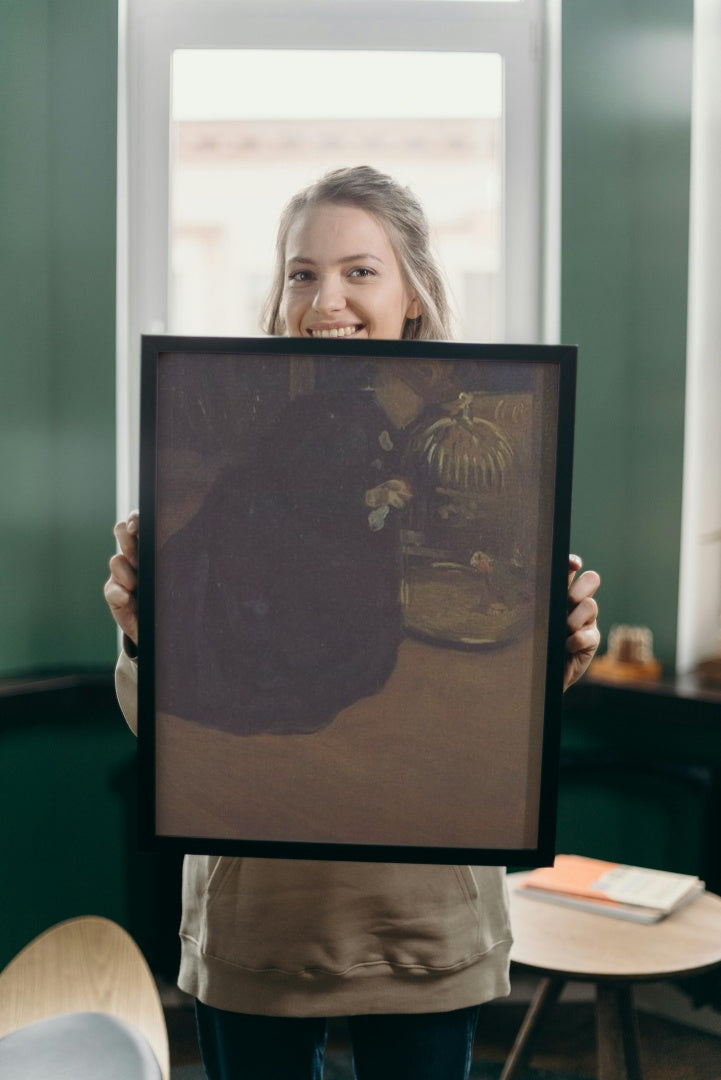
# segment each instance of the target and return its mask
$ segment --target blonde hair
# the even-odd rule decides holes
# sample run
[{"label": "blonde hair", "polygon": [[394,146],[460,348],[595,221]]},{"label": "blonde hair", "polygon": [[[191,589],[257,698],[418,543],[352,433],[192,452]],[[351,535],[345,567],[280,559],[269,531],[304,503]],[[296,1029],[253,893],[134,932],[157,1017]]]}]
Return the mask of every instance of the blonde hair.
[{"label": "blonde hair", "polygon": [[266,333],[281,336],[287,331],[281,312],[285,280],[285,264],[288,233],[298,216],[308,208],[328,203],[358,207],[373,215],[386,229],[406,282],[420,302],[421,314],[415,319],[406,319],[401,336],[405,339],[447,340],[452,337],[452,318],[442,274],[430,249],[429,227],[423,207],[411,190],[370,166],[355,166],[332,171],[294,196],[286,206],[280,218],[276,243],[276,258],[273,284],[264,308],[262,326]]}]

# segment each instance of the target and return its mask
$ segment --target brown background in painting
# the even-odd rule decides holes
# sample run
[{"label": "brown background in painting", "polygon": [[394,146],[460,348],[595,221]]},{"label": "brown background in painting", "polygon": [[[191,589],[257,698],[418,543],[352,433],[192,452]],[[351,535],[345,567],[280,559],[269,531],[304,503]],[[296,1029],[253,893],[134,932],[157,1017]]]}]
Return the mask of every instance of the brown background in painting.
[{"label": "brown background in painting", "polygon": [[312,734],[236,736],[161,713],[157,719],[157,828],[160,835],[312,842],[533,849],[538,843],[537,793],[541,732],[531,729],[532,638],[502,648],[473,652],[450,650],[407,639],[401,644],[397,666],[382,692],[346,708],[327,729]]}]

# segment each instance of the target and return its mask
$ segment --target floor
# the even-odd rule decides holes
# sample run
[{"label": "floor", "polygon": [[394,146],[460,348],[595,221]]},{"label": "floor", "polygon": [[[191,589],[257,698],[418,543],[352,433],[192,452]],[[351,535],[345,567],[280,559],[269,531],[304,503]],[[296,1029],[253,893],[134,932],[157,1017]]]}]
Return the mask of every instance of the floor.
[{"label": "floor", "polygon": [[[721,1080],[721,1038],[668,1020],[640,1012],[638,1020],[645,1080]],[[538,1067],[591,1077],[596,1076],[594,1016],[592,1001],[562,1001],[549,1018],[540,1036],[532,1063]],[[508,1054],[526,1009],[525,1002],[492,1003],[483,1009],[477,1037],[476,1056],[481,1059],[502,1062]],[[171,1065],[190,1064],[198,1060],[193,1011],[188,1004],[175,1004],[166,1009],[171,1051]],[[341,1022],[331,1027],[331,1039],[338,1044],[345,1043],[345,1032]]]},{"label": "floor", "polygon": [[[647,1080],[721,1080],[721,1038],[644,1013],[638,1013],[642,1066]],[[541,1031],[532,1063],[539,1067],[591,1077],[596,1076],[594,1011],[592,1002],[560,1003]],[[477,1041],[477,1056],[497,1061],[505,1060],[524,1016],[526,1006],[517,1004],[490,1005],[484,1015],[485,1024],[479,1030]]]}]

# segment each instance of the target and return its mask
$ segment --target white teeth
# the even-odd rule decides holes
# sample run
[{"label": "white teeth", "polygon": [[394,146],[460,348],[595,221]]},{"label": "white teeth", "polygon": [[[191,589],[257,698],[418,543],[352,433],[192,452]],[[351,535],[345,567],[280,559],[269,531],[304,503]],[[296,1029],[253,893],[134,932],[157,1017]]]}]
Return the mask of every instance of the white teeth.
[{"label": "white teeth", "polygon": [[357,326],[348,326],[344,327],[316,330],[311,330],[312,336],[318,338],[334,338],[350,336],[356,333],[358,328]]}]

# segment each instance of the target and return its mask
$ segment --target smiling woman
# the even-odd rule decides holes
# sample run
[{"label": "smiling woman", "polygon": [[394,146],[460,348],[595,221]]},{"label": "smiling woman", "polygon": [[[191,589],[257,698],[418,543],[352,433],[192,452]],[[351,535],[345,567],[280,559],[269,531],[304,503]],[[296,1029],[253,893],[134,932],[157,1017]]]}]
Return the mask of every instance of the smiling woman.
[{"label": "smiling woman", "polygon": [[450,314],[442,277],[431,253],[429,231],[423,208],[414,194],[382,173],[363,165],[352,169],[336,169],[296,195],[285,208],[278,231],[274,280],[266,308],[264,327],[269,333],[302,336],[369,337],[443,340],[451,337]]},{"label": "smiling woman", "polygon": [[[538,671],[553,656],[557,692],[583,674],[598,644],[595,600],[598,577],[568,557],[562,512],[553,528],[531,528],[561,546],[548,558],[524,607],[544,610],[553,592],[568,633],[556,652],[525,631],[501,664],[495,653],[476,654],[490,639],[456,640],[453,650],[425,641],[429,623],[404,630],[404,568],[407,557],[434,561],[429,574],[408,574],[408,585],[423,594],[405,609],[447,613],[449,592],[473,592],[473,613],[504,624],[522,598],[509,579],[527,575],[526,543],[506,544],[482,525],[473,464],[487,456],[488,419],[473,415],[474,390],[487,397],[483,371],[446,416],[426,415],[424,385],[437,392],[436,364],[424,364],[414,380],[398,386],[421,343],[379,340],[379,336],[432,337],[443,321],[442,282],[430,252],[422,208],[409,191],[385,174],[365,166],[335,171],[292,198],[281,225],[271,331],[287,339],[246,344],[285,385],[266,385],[263,365],[234,364],[236,376],[246,380],[245,412],[232,408],[232,431],[246,440],[235,479],[224,466],[195,516],[163,545],[159,565],[148,486],[143,493],[141,552],[136,517],[115,527],[122,554],[112,559],[105,594],[121,628],[128,626],[139,596],[159,605],[140,609],[139,654],[122,653],[117,686],[130,724],[148,704],[155,719],[169,719],[151,766],[162,787],[169,740],[179,737],[187,762],[199,760],[184,737],[202,727],[203,742],[221,746],[224,760],[261,776],[249,754],[280,750],[292,767],[291,778],[273,792],[263,838],[270,843],[284,808],[304,828],[312,801],[320,812],[316,836],[330,836],[345,805],[357,838],[336,847],[332,870],[311,860],[318,849],[275,845],[271,853],[300,859],[188,856],[184,866],[181,987],[196,998],[200,1040],[208,1075],[321,1076],[327,1015],[373,1016],[383,1030],[352,1034],[358,1080],[436,1080],[468,1077],[474,1028],[480,1004],[508,992],[509,932],[503,874],[495,862],[510,849],[493,844],[493,865],[419,868],[396,828],[403,811],[429,834],[450,811],[461,828],[511,813],[523,838],[529,825],[524,798],[491,790],[501,773],[487,764],[496,749],[505,760],[509,723],[499,735],[491,726],[512,713],[525,732],[529,705],[546,703]],[[221,785],[215,765],[192,786],[165,772],[187,808],[199,792],[204,808],[221,788],[239,797],[240,831],[246,838],[254,797],[242,777]],[[423,487],[423,471],[406,458],[411,423],[424,421],[423,446],[458,465]],[[295,394],[289,361],[316,357],[327,352],[335,383]],[[434,797],[425,781],[414,785],[425,810],[413,809],[406,794],[409,746],[455,794]],[[433,511],[469,533],[468,565],[445,556]],[[539,416],[568,414],[557,365],[538,396]],[[379,856],[369,808],[378,808],[386,845],[414,862],[362,864],[341,859]],[[363,355],[383,357],[394,344],[405,365],[391,365],[386,380],[366,375]],[[296,745],[313,748],[331,738],[329,765],[298,765]],[[168,433],[178,429],[166,396],[144,379],[160,420]],[[378,799],[378,769],[345,740],[346,723],[381,765],[386,802]],[[337,342],[311,340],[315,335],[349,330],[372,340],[349,343],[341,364]],[[537,782],[542,755],[522,751],[520,789]],[[152,814],[164,836],[186,845],[187,832]],[[449,854],[451,861],[479,851],[456,833]],[[348,765],[370,800],[352,796],[340,772]],[[438,770],[434,738],[453,752],[458,763]],[[449,342],[425,345],[427,360],[448,360]],[[167,476],[170,469],[143,461],[145,477]],[[477,813],[460,808],[454,791],[467,792]],[[363,379],[357,389],[336,383],[343,373]],[[200,713],[187,714],[193,695],[201,687]],[[278,364],[279,346],[288,351],[288,371]],[[332,795],[320,791],[322,775],[331,777]],[[303,1034],[304,1046],[291,1048],[291,1033]],[[556,503],[543,499],[545,514],[556,515]],[[272,1061],[276,1048],[295,1061]],[[203,544],[184,543],[197,528]],[[492,801],[477,810],[479,789]],[[184,356],[197,375],[198,356]],[[160,800],[174,815],[176,799]],[[438,844],[425,853],[436,863]],[[477,345],[463,354],[477,361]],[[544,406],[550,388],[556,407]],[[497,573],[507,562],[509,582]],[[250,855],[267,851],[251,842]]]},{"label": "smiling woman", "polygon": [[420,305],[404,280],[388,236],[378,221],[359,207],[323,205],[308,210],[291,229],[288,236],[287,274],[282,303],[282,316],[288,333],[295,336],[400,338],[407,319],[415,319],[420,313]]}]

